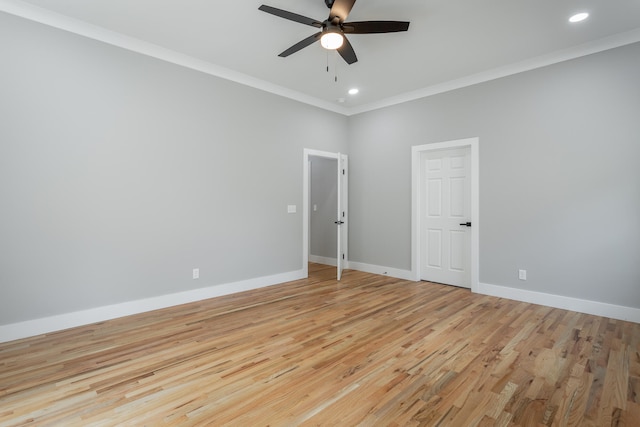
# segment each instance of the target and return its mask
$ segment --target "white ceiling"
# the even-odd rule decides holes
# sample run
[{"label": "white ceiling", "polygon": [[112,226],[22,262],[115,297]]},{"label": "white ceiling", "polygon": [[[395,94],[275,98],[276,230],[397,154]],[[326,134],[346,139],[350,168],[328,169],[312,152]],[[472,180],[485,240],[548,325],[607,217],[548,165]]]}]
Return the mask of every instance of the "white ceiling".
[{"label": "white ceiling", "polygon": [[[640,0],[358,0],[347,20],[409,20],[411,24],[408,32],[348,36],[360,60],[349,67],[334,51],[329,54],[316,43],[287,58],[277,57],[280,52],[317,31],[312,27],[285,20],[257,10],[262,3],[323,21],[329,14],[323,0],[42,0],[0,0],[0,10],[176,62],[338,112],[350,114],[513,73],[640,40]],[[569,24],[568,16],[581,11],[590,12],[590,19],[578,24]],[[360,88],[360,94],[351,97],[346,91],[352,87]],[[337,70],[338,82],[333,81]],[[327,60],[331,70],[326,72]]]}]

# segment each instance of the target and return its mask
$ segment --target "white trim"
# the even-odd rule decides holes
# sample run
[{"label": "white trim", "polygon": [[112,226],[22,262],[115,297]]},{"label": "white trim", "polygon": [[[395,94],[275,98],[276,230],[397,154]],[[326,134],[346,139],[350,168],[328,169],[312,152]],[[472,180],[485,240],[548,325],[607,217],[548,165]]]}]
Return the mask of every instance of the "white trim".
[{"label": "white trim", "polygon": [[74,312],[5,325],[0,325],[0,343],[75,327],[174,306],[245,291],[301,279],[305,277],[302,270],[288,272],[266,276],[182,292],[105,306]]},{"label": "white trim", "polygon": [[[301,279],[306,277],[302,270],[289,272],[172,294],[106,306],[0,326],[0,343],[48,333],[61,330],[155,310],[264,287]],[[495,285],[479,283],[476,293],[497,297],[606,317],[615,319],[640,323],[640,309],[587,300]],[[414,280],[412,271],[367,264],[348,260],[344,268],[375,274],[384,275],[405,280]],[[331,259],[319,257],[326,261]]]},{"label": "white trim", "polygon": [[339,153],[330,152],[312,149],[309,149],[305,148],[304,151],[307,156],[307,158],[312,156],[319,157],[324,157],[328,158],[337,159],[339,158]]},{"label": "white trim", "polygon": [[[310,214],[309,210],[310,198],[310,180],[309,157],[321,157],[333,159],[337,159],[339,164],[341,158],[345,163],[347,169],[348,155],[304,148],[303,151],[303,200],[302,204],[303,218],[302,232],[303,238],[302,246],[303,250],[302,256],[303,260],[302,270],[304,271],[304,277],[308,277],[309,247],[309,222]],[[345,244],[344,252],[346,255],[346,263],[348,260],[347,247]],[[347,210],[347,205],[345,201],[344,211],[347,211],[347,224],[349,214]],[[345,186],[345,197],[347,197]],[[343,184],[347,184],[346,180]]]},{"label": "white trim", "polygon": [[479,274],[479,152],[479,139],[478,137],[414,146],[412,146],[412,197],[411,240],[411,271],[413,280],[420,281],[420,224],[419,220],[420,216],[420,154],[425,151],[470,147],[471,156],[471,177],[472,181],[471,196],[471,288],[472,292],[478,292]]},{"label": "white trim", "polygon": [[[338,198],[340,209],[337,213],[339,221],[343,221],[343,224],[338,227],[338,236],[339,248],[337,256],[342,258],[341,266],[342,265],[338,279],[339,280],[349,258],[348,249],[349,224],[350,222],[348,206],[348,178],[349,174],[348,157],[346,154],[339,153],[340,160],[338,162]],[[340,211],[345,214],[343,217]],[[340,172],[344,170],[344,175]]]},{"label": "white trim", "polygon": [[309,254],[309,262],[311,262],[326,265],[337,267],[337,259],[335,258],[326,257],[314,255]]},{"label": "white trim", "polygon": [[302,246],[303,250],[302,259],[302,269],[304,273],[304,277],[308,277],[309,247],[309,224],[310,220],[309,203],[310,198],[309,193],[310,178],[309,157],[314,156],[338,159],[338,154],[324,151],[304,148],[303,151],[303,187],[302,216],[303,220],[302,229],[303,227],[302,233],[303,241]]},{"label": "white trim", "polygon": [[347,261],[344,268],[375,274],[388,276],[400,279],[413,281],[413,275],[411,271],[407,270],[375,265],[352,261]]},{"label": "white trim", "polygon": [[478,293],[487,295],[551,307],[615,319],[640,323],[640,309],[581,299],[514,288],[488,284],[480,283],[478,289]]},{"label": "white trim", "polygon": [[163,47],[112,31],[30,4],[17,0],[0,0],[0,11],[106,43],[218,77],[347,116],[354,115],[462,88],[519,73],[634,43],[640,42],[640,29],[636,29],[547,54],[454,80],[445,82],[359,106],[346,107],[252,77]]}]

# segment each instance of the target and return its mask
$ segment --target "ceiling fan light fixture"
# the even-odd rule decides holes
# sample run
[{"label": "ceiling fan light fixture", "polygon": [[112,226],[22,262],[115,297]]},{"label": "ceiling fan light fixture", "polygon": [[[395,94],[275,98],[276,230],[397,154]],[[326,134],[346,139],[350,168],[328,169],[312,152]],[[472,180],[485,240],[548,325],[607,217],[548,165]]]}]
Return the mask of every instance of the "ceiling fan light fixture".
[{"label": "ceiling fan light fixture", "polygon": [[334,50],[338,49],[342,46],[344,41],[344,37],[340,33],[334,32],[327,32],[322,35],[320,40],[322,47],[329,50]]},{"label": "ceiling fan light fixture", "polygon": [[408,30],[410,22],[400,21],[364,21],[350,22],[346,19],[357,0],[325,0],[325,4],[331,9],[327,20],[321,21],[291,12],[262,4],[258,9],[262,11],[290,21],[296,22],[313,27],[320,31],[302,40],[280,53],[279,57],[287,57],[319,41],[323,48],[329,50],[336,50],[345,62],[350,65],[358,61],[357,56],[353,47],[344,33],[355,34],[373,34],[402,32]]}]

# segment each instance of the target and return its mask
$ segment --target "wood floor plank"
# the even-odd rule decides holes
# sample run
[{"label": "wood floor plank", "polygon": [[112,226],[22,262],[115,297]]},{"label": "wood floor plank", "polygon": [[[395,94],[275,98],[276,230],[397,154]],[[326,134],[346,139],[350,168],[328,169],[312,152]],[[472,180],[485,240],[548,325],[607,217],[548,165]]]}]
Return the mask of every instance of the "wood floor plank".
[{"label": "wood floor plank", "polygon": [[335,425],[340,426],[640,426],[640,324],[620,321],[475,294],[463,289],[423,282],[413,282],[347,270],[341,282],[335,280],[335,268],[310,263],[310,278],[16,341],[0,344],[0,427],[19,426],[220,425],[243,426]]}]

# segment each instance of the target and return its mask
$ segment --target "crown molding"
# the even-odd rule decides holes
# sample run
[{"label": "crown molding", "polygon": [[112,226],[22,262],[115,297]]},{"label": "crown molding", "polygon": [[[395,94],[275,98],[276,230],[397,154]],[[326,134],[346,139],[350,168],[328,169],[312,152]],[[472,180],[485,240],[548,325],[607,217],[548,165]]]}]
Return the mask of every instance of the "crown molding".
[{"label": "crown molding", "polygon": [[0,11],[29,20],[128,50],[194,70],[297,101],[306,104],[347,116],[347,108],[329,102],[242,73],[151,43],[119,33],[64,15],[17,0],[0,0]]},{"label": "crown molding", "polygon": [[17,0],[0,0],[0,11],[125,49],[234,82],[326,110],[347,116],[351,116],[419,99],[524,72],[630,44],[640,42],[640,28],[551,53],[446,82],[430,86],[359,106],[345,107],[296,91],[205,61],[132,37],[128,36]]},{"label": "crown molding", "polygon": [[634,43],[640,42],[640,28],[626,32],[621,33],[569,48],[486,71],[454,80],[412,91],[361,106],[355,106],[349,109],[347,115],[354,115],[391,106],[470,86],[551,65]]}]

